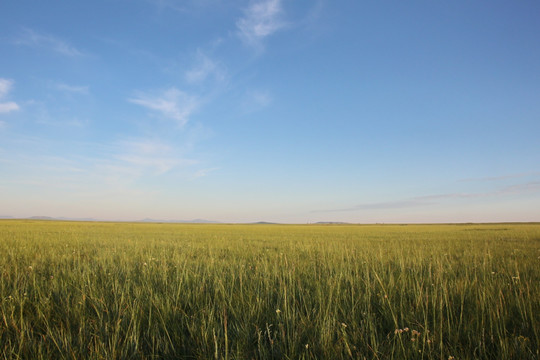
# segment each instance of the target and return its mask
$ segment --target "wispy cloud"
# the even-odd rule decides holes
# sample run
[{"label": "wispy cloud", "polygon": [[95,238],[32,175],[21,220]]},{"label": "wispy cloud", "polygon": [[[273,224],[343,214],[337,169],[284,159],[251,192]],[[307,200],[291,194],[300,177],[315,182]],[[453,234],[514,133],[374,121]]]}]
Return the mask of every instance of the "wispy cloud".
[{"label": "wispy cloud", "polygon": [[171,88],[158,94],[152,93],[141,93],[134,97],[128,99],[128,101],[159,113],[163,116],[174,120],[181,126],[185,125],[188,121],[191,114],[195,111],[199,104],[199,99],[175,88]]},{"label": "wispy cloud", "polygon": [[19,110],[19,107],[17,103],[13,102],[7,102],[5,103],[0,103],[0,113],[7,113],[13,111]]},{"label": "wispy cloud", "polygon": [[257,111],[262,109],[268,106],[272,103],[273,99],[271,94],[267,91],[257,90],[251,90],[247,91],[242,102],[241,107],[244,112],[249,113]]},{"label": "wispy cloud", "polygon": [[505,187],[492,191],[488,192],[466,193],[453,193],[441,194],[422,196],[414,198],[414,200],[424,201],[429,200],[456,199],[461,199],[484,198],[498,196],[517,194],[525,194],[540,191],[540,182],[537,181],[513,185]]},{"label": "wispy cloud", "polygon": [[10,92],[13,85],[13,81],[8,79],[0,78],[0,98],[2,98],[4,97]]},{"label": "wispy cloud", "polygon": [[322,15],[324,10],[325,4],[325,0],[315,0],[311,8],[309,10],[306,17],[305,16],[304,24],[311,24],[316,22]]},{"label": "wispy cloud", "polygon": [[[11,90],[13,85],[13,81],[8,79],[0,78],[0,100],[1,100],[7,96]],[[0,102],[0,113],[6,113],[18,110],[20,108],[18,104],[12,101],[7,101],[9,102]]]},{"label": "wispy cloud", "polygon": [[199,11],[204,11],[210,8],[214,9],[226,3],[221,0],[159,0],[145,0],[149,3],[154,6],[160,11],[167,11],[172,10],[177,11],[183,13],[191,13]]},{"label": "wispy cloud", "polygon": [[432,202],[422,201],[415,199],[408,200],[388,202],[380,202],[360,204],[352,207],[335,209],[323,210],[319,210],[311,211],[314,213],[345,212],[364,210],[378,210],[399,209],[415,207],[424,206],[433,204]]},{"label": "wispy cloud", "polygon": [[223,65],[214,60],[213,60],[202,52],[198,50],[196,57],[195,65],[185,73],[185,77],[187,82],[192,83],[201,83],[210,78],[219,81],[223,81],[226,76],[226,71],[223,66]]},{"label": "wispy cloud", "polygon": [[261,107],[265,107],[271,104],[272,100],[272,96],[267,92],[255,91],[250,94],[250,95],[253,101],[257,106]]},{"label": "wispy cloud", "polygon": [[365,210],[381,210],[400,209],[425,206],[433,205],[437,204],[441,201],[451,199],[469,199],[488,198],[500,196],[511,195],[531,194],[540,192],[540,181],[531,182],[509,186],[496,190],[488,192],[470,193],[447,193],[430,195],[414,197],[409,199],[399,201],[381,202],[359,204],[351,207],[345,208],[311,211],[314,213],[347,212]]},{"label": "wispy cloud", "polygon": [[[161,138],[134,137],[119,140],[108,143],[95,143],[73,142],[69,148],[86,150],[82,152],[76,152],[59,155],[49,153],[44,149],[48,147],[49,140],[39,139],[29,139],[19,144],[24,147],[20,151],[10,152],[0,150],[0,162],[8,163],[17,172],[4,179],[0,177],[0,183],[7,182],[19,185],[26,182],[30,179],[36,185],[45,189],[56,188],[65,191],[72,191],[100,194],[116,189],[122,191],[129,189],[145,192],[152,191],[137,182],[141,179],[181,179],[199,177],[199,170],[194,167],[201,162],[190,157],[189,151],[175,142],[171,142]],[[93,155],[89,156],[85,151],[91,148]],[[26,147],[30,144],[34,144],[34,148]],[[27,174],[36,174],[29,178]]]},{"label": "wispy cloud", "polygon": [[86,127],[89,123],[89,121],[87,120],[82,120],[75,117],[70,119],[64,120],[51,120],[50,116],[47,115],[42,118],[36,120],[36,123],[44,125],[64,128],[67,127],[82,128]]},{"label": "wispy cloud", "polygon": [[540,181],[536,181],[534,182],[530,182],[522,184],[514,185],[504,188],[497,193],[503,195],[506,194],[522,194],[535,193],[540,191]]},{"label": "wispy cloud", "polygon": [[185,158],[180,154],[176,148],[158,140],[144,140],[125,141],[120,144],[121,150],[114,158],[135,167],[139,168],[141,171],[145,169],[155,175],[163,174],[179,166],[186,166],[196,164],[195,160]]},{"label": "wispy cloud", "polygon": [[285,22],[282,19],[282,11],[281,0],[259,0],[257,1],[253,1],[249,7],[244,10],[244,16],[236,22],[239,37],[248,45],[256,47],[260,47],[262,40],[267,37],[286,26]]},{"label": "wispy cloud", "polygon": [[21,35],[15,42],[16,44],[34,47],[39,48],[45,48],[63,55],[71,57],[77,57],[85,55],[83,52],[61,39],[52,35],[48,34],[39,33],[33,30],[29,29],[24,29]]},{"label": "wispy cloud", "polygon": [[531,176],[535,176],[540,175],[540,172],[536,171],[537,172],[527,172],[512,174],[502,175],[498,176],[486,177],[473,178],[469,178],[458,180],[460,182],[472,182],[493,181],[505,180],[509,179],[526,177]]},{"label": "wispy cloud", "polygon": [[219,167],[215,167],[213,168],[201,169],[197,171],[193,174],[191,178],[194,179],[195,179],[206,176],[207,175],[211,172],[221,169]]},{"label": "wispy cloud", "polygon": [[62,83],[58,83],[54,86],[59,90],[65,92],[72,93],[81,94],[85,95],[89,93],[89,87],[87,86],[75,86]]},{"label": "wispy cloud", "polygon": [[[103,147],[105,155],[100,158],[98,172],[102,174],[102,178],[115,183],[126,181],[133,184],[140,178],[185,179],[194,179],[206,175],[202,173],[199,166],[203,165],[193,152],[185,138],[181,141],[177,138],[172,141],[159,137],[134,137],[120,140]],[[214,169],[208,169],[208,173]]]}]

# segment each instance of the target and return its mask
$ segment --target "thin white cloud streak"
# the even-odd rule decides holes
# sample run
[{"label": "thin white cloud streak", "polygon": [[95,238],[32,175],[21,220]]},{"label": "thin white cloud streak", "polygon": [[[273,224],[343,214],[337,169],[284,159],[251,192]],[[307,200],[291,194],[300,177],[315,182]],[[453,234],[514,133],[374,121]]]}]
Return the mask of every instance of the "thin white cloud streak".
[{"label": "thin white cloud streak", "polygon": [[2,78],[0,78],[0,98],[2,98],[4,97],[10,92],[13,85],[13,80],[6,79]]},{"label": "thin white cloud streak", "polygon": [[244,17],[237,20],[236,25],[238,32],[238,36],[248,45],[256,47],[260,47],[263,39],[271,35],[286,26],[285,22],[282,19],[282,14],[283,12],[280,0],[261,0],[252,2],[250,6],[244,10]]},{"label": "thin white cloud streak", "polygon": [[352,207],[346,208],[335,209],[321,210],[315,210],[311,213],[320,213],[343,212],[347,212],[365,210],[378,210],[399,209],[431,205],[434,203],[432,202],[421,201],[414,199],[409,200],[387,202],[381,202],[360,204]]},{"label": "thin white cloud streak", "polygon": [[518,194],[525,194],[540,191],[540,182],[536,181],[537,182],[531,182],[509,186],[505,187],[501,189],[489,192],[479,193],[455,193],[432,195],[417,197],[413,199],[421,201],[426,200],[451,199],[460,199],[483,198],[492,197],[505,195]]},{"label": "thin white cloud streak", "polygon": [[523,172],[525,173],[520,173],[504,175],[499,176],[487,177],[473,178],[469,178],[458,180],[458,182],[472,182],[493,181],[505,180],[509,179],[526,177],[531,176],[535,176],[540,175],[540,172]]},{"label": "thin white cloud streak", "polygon": [[[2,78],[0,78],[0,99],[4,98],[8,95],[11,90],[13,86],[13,80],[6,79]],[[19,110],[20,108],[18,104],[12,101],[8,101],[10,102],[6,102],[0,103],[0,113],[8,113],[14,111]],[[2,125],[4,124],[3,122]]]},{"label": "thin white cloud streak", "polygon": [[129,102],[139,105],[156,112],[167,118],[175,120],[181,127],[189,121],[189,118],[199,105],[199,101],[197,97],[188,94],[175,88],[171,88],[159,94],[152,94],[142,93],[137,96],[128,99]]},{"label": "thin white cloud streak", "polygon": [[434,205],[438,204],[437,200],[460,199],[467,199],[490,198],[499,196],[529,194],[540,192],[540,182],[531,182],[509,186],[495,191],[480,193],[453,193],[439,194],[415,197],[410,199],[399,201],[381,202],[361,204],[347,208],[324,210],[315,210],[311,213],[348,212],[366,210],[382,210],[401,209]]},{"label": "thin white cloud streak", "polygon": [[34,31],[30,29],[24,29],[22,34],[15,42],[16,44],[28,46],[38,48],[45,48],[63,55],[71,57],[79,57],[84,55],[84,53],[73,46],[69,44],[63,40],[54,36],[47,34],[41,34]]},{"label": "thin white cloud streak", "polygon": [[57,83],[55,87],[59,90],[62,91],[70,93],[74,93],[86,95],[89,94],[89,87],[87,86],[75,86],[62,83]]},{"label": "thin white cloud streak", "polygon": [[193,174],[191,178],[193,179],[197,179],[208,175],[208,174],[212,172],[220,169],[219,167],[215,167],[213,168],[201,169],[197,171]]},{"label": "thin white cloud streak", "polygon": [[8,102],[6,103],[0,103],[0,113],[6,113],[14,111],[19,110],[19,107],[17,103],[13,102]]},{"label": "thin white cloud streak", "polygon": [[532,182],[510,186],[507,187],[503,189],[498,193],[500,194],[513,194],[532,193],[540,191],[540,181],[535,181],[537,182]]}]

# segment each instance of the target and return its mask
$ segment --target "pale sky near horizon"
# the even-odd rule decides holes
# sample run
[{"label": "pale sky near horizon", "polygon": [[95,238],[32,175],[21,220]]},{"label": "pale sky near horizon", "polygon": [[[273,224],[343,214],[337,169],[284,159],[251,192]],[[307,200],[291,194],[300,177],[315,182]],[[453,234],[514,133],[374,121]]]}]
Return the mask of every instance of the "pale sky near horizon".
[{"label": "pale sky near horizon", "polygon": [[145,218],[187,220],[199,218],[228,222],[274,221],[295,223],[334,221],[362,223],[385,222],[441,222],[540,221],[540,1],[471,1],[187,0],[1,1],[0,2],[0,216],[27,217],[36,215],[111,220],[136,220]]}]

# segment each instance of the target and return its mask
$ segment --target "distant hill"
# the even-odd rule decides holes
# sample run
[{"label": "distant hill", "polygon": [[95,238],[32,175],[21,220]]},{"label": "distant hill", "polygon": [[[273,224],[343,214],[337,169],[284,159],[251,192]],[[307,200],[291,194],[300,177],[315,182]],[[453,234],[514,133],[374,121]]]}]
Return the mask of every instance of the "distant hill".
[{"label": "distant hill", "polygon": [[56,220],[55,218],[47,216],[33,216],[26,219],[37,220]]}]

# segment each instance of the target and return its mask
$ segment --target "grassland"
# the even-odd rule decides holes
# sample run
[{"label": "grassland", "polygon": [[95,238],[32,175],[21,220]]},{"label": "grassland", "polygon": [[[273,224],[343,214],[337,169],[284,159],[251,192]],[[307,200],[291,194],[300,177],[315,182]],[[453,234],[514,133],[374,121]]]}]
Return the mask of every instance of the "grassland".
[{"label": "grassland", "polygon": [[6,220],[0,223],[0,359],[409,359],[538,359],[540,328],[540,224],[335,226],[311,225],[215,225],[100,223]]}]

